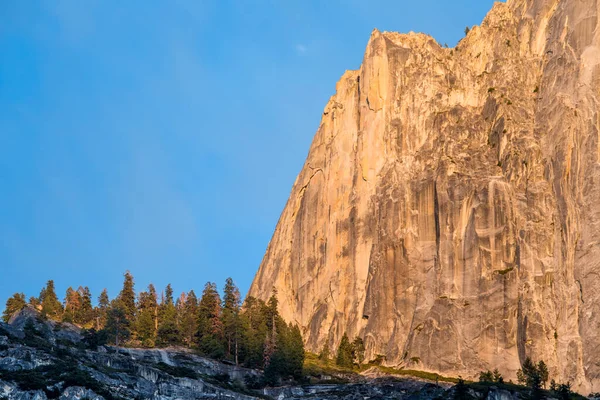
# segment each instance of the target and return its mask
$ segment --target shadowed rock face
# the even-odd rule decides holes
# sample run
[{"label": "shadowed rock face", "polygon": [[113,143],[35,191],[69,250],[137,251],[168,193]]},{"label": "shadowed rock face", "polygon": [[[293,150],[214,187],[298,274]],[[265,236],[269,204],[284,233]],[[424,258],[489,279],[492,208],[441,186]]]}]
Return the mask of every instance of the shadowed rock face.
[{"label": "shadowed rock face", "polygon": [[512,380],[526,355],[546,362],[556,380],[571,381],[578,390],[600,390],[600,180],[598,128],[600,124],[600,32],[598,20],[600,5],[596,0],[511,0],[507,3],[496,3],[479,28],[475,27],[454,49],[442,48],[429,35],[372,32],[360,70],[345,72],[325,110],[306,162],[297,179],[249,294],[264,299],[277,287],[283,317],[302,326],[309,350],[319,351],[326,342],[335,348],[344,332],[365,338],[368,359],[383,353],[390,364],[473,378],[480,370],[497,367]]}]

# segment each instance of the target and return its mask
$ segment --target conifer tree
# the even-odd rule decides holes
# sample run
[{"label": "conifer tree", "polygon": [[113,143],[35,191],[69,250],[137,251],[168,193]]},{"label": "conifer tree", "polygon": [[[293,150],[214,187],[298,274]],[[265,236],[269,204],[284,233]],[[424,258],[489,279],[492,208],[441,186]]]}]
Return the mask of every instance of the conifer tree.
[{"label": "conifer tree", "polygon": [[147,291],[142,292],[139,294],[136,329],[138,337],[144,347],[155,347],[157,334],[156,323],[157,295],[154,286],[150,284]]},{"label": "conifer tree", "polygon": [[353,362],[359,365],[363,363],[365,358],[365,346],[363,341],[361,337],[356,337],[352,343],[352,356]]},{"label": "conifer tree", "polygon": [[[278,336],[278,318],[279,320],[278,307],[277,291],[274,287],[272,293],[265,309],[266,315],[267,333],[265,339],[263,362],[266,369],[272,361],[271,359],[274,355],[277,349]],[[277,370],[279,365],[271,366],[272,369]],[[279,331],[283,334],[281,328]],[[276,382],[270,382],[274,384]]]},{"label": "conifer tree", "polygon": [[195,336],[198,328],[197,326],[198,312],[198,301],[194,291],[192,290],[182,299],[183,304],[180,309],[179,324],[179,328],[183,342],[187,347],[191,347],[193,345]]},{"label": "conifer tree", "polygon": [[231,358],[232,356],[237,366],[239,362],[239,354],[240,324],[239,315],[241,304],[240,293],[238,289],[231,278],[227,278],[224,290],[222,317],[223,328],[226,344],[226,357]]},{"label": "conifer tree", "polygon": [[15,293],[7,300],[5,309],[2,316],[2,319],[6,324],[14,314],[22,310],[26,306],[25,295],[22,293]]},{"label": "conifer tree", "polygon": [[107,312],[110,306],[110,301],[106,287],[101,293],[98,298],[98,305],[95,312],[96,322],[96,330],[99,330],[105,327],[106,323],[107,316]]},{"label": "conifer tree", "polygon": [[242,312],[240,316],[240,323],[242,327],[242,337],[241,344],[242,362],[246,367],[253,368],[263,368],[263,360],[265,339],[268,330],[266,322],[266,303],[249,295],[245,300]]},{"label": "conifer tree", "polygon": [[130,322],[126,310],[126,308],[119,297],[111,302],[111,306],[107,309],[107,321],[104,330],[109,341],[119,347],[124,342],[128,340],[131,336]]},{"label": "conifer tree", "polygon": [[179,333],[177,325],[177,311],[174,304],[172,287],[169,283],[165,290],[165,295],[159,309],[159,318],[157,339],[157,343],[161,346],[165,346],[174,345],[179,343]]},{"label": "conifer tree", "polygon": [[89,287],[79,287],[78,292],[79,290],[81,302],[80,312],[77,318],[77,322],[83,326],[90,327],[91,323],[93,319],[93,313],[92,296]]},{"label": "conifer tree", "polygon": [[338,350],[336,360],[336,364],[341,367],[352,368],[353,365],[352,346],[349,341],[348,336],[344,333],[341,340]]},{"label": "conifer tree", "polygon": [[56,320],[60,320],[63,310],[62,304],[60,302],[56,294],[53,280],[49,280],[46,285],[42,290],[39,297],[41,305],[41,312],[43,317],[45,317]]},{"label": "conifer tree", "polygon": [[326,342],[318,356],[319,360],[327,362],[330,359],[331,353],[330,349],[329,344],[330,343]]},{"label": "conifer tree", "polygon": [[64,303],[64,312],[62,316],[62,321],[64,322],[75,323],[78,315],[79,315],[81,307],[81,295],[70,286],[66,291]]},{"label": "conifer tree", "polygon": [[124,275],[124,280],[123,287],[121,291],[118,296],[120,302],[123,310],[130,324],[134,323],[135,319],[136,309],[135,298],[136,298],[134,286],[134,280],[132,275],[128,270]]},{"label": "conifer tree", "polygon": [[305,354],[304,344],[300,329],[297,324],[292,326],[290,323],[288,330],[288,339],[286,345],[285,352],[287,364],[287,373],[295,379],[299,379],[302,377]]},{"label": "conifer tree", "polygon": [[28,303],[31,306],[39,311],[40,309],[41,311],[41,303],[39,298],[34,296],[30,296]]},{"label": "conifer tree", "polygon": [[221,301],[217,289],[216,284],[208,282],[205,286],[199,305],[198,316],[198,343],[200,351],[207,356],[214,358],[222,358],[224,355],[223,340],[223,329],[221,321]]}]

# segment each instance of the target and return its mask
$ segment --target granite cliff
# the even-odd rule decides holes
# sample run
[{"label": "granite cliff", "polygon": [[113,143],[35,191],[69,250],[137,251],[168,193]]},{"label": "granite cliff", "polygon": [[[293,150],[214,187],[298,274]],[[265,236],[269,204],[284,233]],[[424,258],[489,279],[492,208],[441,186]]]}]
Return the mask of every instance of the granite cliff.
[{"label": "granite cliff", "polygon": [[475,26],[455,48],[444,48],[428,35],[372,31],[360,69],[344,73],[324,110],[321,123],[249,293],[265,300],[277,288],[283,317],[301,325],[309,350],[318,351],[326,344],[337,346],[343,333],[364,338],[368,358],[385,354],[386,364],[474,378],[479,371],[495,367],[512,380],[525,357],[546,361],[556,380],[571,381],[580,392],[600,391],[600,144],[599,139],[600,111],[600,3],[596,0],[513,0],[495,4],[480,26]]}]

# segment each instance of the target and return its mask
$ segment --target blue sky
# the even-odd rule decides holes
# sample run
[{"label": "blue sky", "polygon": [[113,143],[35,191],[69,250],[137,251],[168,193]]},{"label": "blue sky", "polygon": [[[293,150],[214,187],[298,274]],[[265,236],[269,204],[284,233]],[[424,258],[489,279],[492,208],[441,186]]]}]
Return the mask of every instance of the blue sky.
[{"label": "blue sky", "polygon": [[68,286],[88,285],[96,297],[105,286],[111,296],[117,295],[125,269],[133,272],[138,290],[153,282],[160,288],[171,282],[177,293],[195,288],[198,294],[207,280],[221,285],[231,275],[245,294],[258,267],[294,181],[303,164],[324,107],[343,71],[358,68],[372,29],[425,32],[452,46],[462,37],[465,26],[479,24],[492,4],[492,0],[348,1],[258,1],[225,0],[161,1],[39,0],[41,1],[0,1],[0,310],[7,297],[18,290],[36,296],[47,279],[54,279],[61,299]]}]

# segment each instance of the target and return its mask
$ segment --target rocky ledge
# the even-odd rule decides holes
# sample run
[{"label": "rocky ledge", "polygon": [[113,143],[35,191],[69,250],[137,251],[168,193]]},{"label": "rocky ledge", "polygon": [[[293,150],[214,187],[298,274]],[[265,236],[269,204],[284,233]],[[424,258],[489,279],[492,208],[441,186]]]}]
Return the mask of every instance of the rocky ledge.
[{"label": "rocky ledge", "polygon": [[[252,389],[254,383],[260,380],[261,371],[238,367],[199,356],[191,350],[180,348],[156,349],[136,349],[94,345],[93,340],[76,326],[43,320],[36,311],[26,308],[7,324],[0,323],[0,399],[21,400],[42,400],[56,398],[64,400],[87,399],[99,400],[126,399],[237,399],[241,400],[262,399],[292,400],[297,399],[375,400],[380,399],[440,399],[453,398],[456,390],[450,383],[438,384],[424,380],[375,376],[356,376],[342,383],[335,377],[321,377],[320,381],[312,377],[313,384],[299,385],[271,388]],[[519,391],[491,386],[475,386],[467,389],[475,399],[522,399]]]}]

